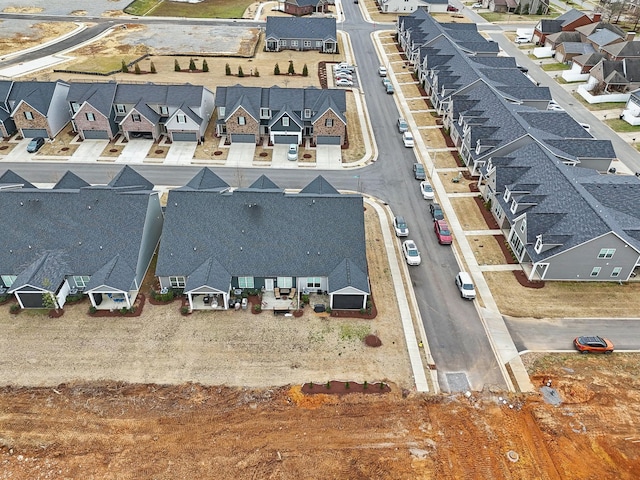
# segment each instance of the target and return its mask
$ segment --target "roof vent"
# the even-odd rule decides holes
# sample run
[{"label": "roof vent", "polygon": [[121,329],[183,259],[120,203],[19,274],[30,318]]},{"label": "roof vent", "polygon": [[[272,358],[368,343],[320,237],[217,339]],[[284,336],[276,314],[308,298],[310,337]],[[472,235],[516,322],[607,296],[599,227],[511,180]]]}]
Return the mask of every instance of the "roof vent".
[{"label": "roof vent", "polygon": [[195,251],[198,249],[195,247],[193,247],[193,250]]},{"label": "roof vent", "polygon": [[78,245],[82,245],[82,242],[80,241],[79,240]]},{"label": "roof vent", "polygon": [[21,201],[20,204],[22,206],[25,204]]},{"label": "roof vent", "polygon": [[30,249],[32,249],[32,246],[30,245],[27,247]]},{"label": "roof vent", "polygon": [[88,207],[89,211],[91,208],[91,207],[89,204]]},{"label": "roof vent", "polygon": [[310,253],[311,252],[307,251],[307,255],[310,255]]},{"label": "roof vent", "polygon": [[102,244],[101,246],[100,244],[99,249],[102,250],[103,248]]},{"label": "roof vent", "polygon": [[318,256],[320,255],[320,251],[317,252]]}]

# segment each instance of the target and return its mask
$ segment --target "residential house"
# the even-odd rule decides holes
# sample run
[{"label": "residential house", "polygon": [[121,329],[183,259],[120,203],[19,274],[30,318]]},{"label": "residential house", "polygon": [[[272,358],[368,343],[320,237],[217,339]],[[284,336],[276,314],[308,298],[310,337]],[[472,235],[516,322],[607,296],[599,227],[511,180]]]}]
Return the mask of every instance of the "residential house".
[{"label": "residential house", "polygon": [[601,17],[601,13],[594,13],[590,15],[584,12],[579,11],[575,9],[571,9],[554,19],[544,19],[538,22],[535,28],[532,41],[539,45],[546,45],[546,36],[563,31],[573,31],[584,25],[600,22]]},{"label": "residential house", "polygon": [[589,78],[587,82],[587,89],[594,95],[604,93],[625,93],[640,88],[640,59],[625,59],[617,61],[612,61],[604,59],[589,70]]},{"label": "residential house", "polygon": [[27,138],[37,137],[54,138],[70,121],[69,111],[66,107],[66,97],[70,85],[61,81],[49,82],[25,81],[23,82],[12,82],[8,97],[8,103],[15,126],[22,137]]},{"label": "residential house", "polygon": [[37,188],[11,171],[6,171],[0,178],[0,210],[4,224],[13,226],[3,233],[3,247],[0,251],[0,293],[13,294],[22,308],[63,307],[68,296],[83,293],[88,295],[92,306],[98,309],[132,308],[160,238],[163,222],[163,215],[158,194],[150,182],[126,165],[118,173],[108,185],[91,185],[69,171],[51,188]]},{"label": "residential house", "polygon": [[309,15],[315,13],[329,13],[329,5],[334,3],[333,1],[325,0],[284,0],[284,12],[293,15],[298,16]]},{"label": "residential house", "polygon": [[607,45],[601,48],[601,52],[610,60],[636,59],[640,58],[640,41],[624,41]]},{"label": "residential house", "polygon": [[204,168],[186,185],[169,192],[156,270],[161,287],[181,289],[187,297],[190,309],[228,309],[238,294],[257,290],[273,297],[275,291],[287,289],[288,295],[314,292],[325,293],[329,296],[329,306],[334,309],[365,309],[370,293],[368,276],[362,196],[355,194],[341,194],[320,175],[298,193],[287,193],[263,175],[247,188],[232,188],[209,169]]},{"label": "residential house", "polygon": [[423,9],[427,11],[435,13],[440,12],[447,12],[448,0],[376,0],[380,13],[398,13],[405,14],[414,12],[419,9]]},{"label": "residential house", "polygon": [[554,56],[557,61],[563,63],[570,63],[577,57],[583,55],[588,55],[596,53],[592,45],[588,43],[574,42],[563,42],[556,47]]},{"label": "residential house", "polygon": [[324,18],[314,17],[310,18],[290,17],[277,17],[269,16],[266,23],[265,42],[265,51],[270,52],[276,52],[284,50],[294,50],[299,51],[314,50],[324,53],[338,53],[338,45],[335,18]]},{"label": "residential house", "polygon": [[529,279],[577,281],[625,281],[635,275],[634,271],[640,264],[640,213],[637,208],[637,202],[640,197],[640,182],[635,176],[602,175],[593,170],[566,165],[540,144],[531,140],[517,148],[507,151],[496,151],[483,168],[481,178],[483,194],[501,228],[507,231],[508,242],[516,258],[528,271]]},{"label": "residential house", "polygon": [[598,40],[598,36],[595,36],[597,45],[604,43],[606,38],[608,38],[609,42],[614,41],[632,40],[633,36],[633,33],[627,33],[616,25],[603,21],[598,21],[575,28],[575,31],[579,33],[581,38],[580,41],[587,42],[590,37],[604,30],[609,31],[602,34]]},{"label": "residential house", "polygon": [[346,140],[346,95],[343,90],[333,89],[318,89],[314,87],[302,88],[284,88],[276,87],[266,88],[237,86],[229,87],[217,87],[215,104],[218,112],[216,129],[219,136],[226,135],[229,142],[252,143],[260,144],[266,136],[271,144],[302,144],[304,139],[308,139],[315,145],[327,144],[344,145]]},{"label": "residential house", "polygon": [[563,71],[562,76],[566,81],[587,81],[589,71],[604,58],[602,54],[598,53],[591,53],[589,54],[584,54],[573,57],[571,63],[571,70]]},{"label": "residential house", "polygon": [[[186,84],[179,85],[133,84],[117,84],[111,107],[113,111],[107,115],[105,110],[110,90],[105,87],[77,87],[73,92],[75,96],[67,98],[74,115],[74,120],[77,128],[85,135],[91,130],[104,138],[109,136],[103,132],[108,120],[118,125],[120,133],[128,140],[133,138],[146,137],[157,140],[165,134],[170,141],[191,141],[200,142],[203,138],[214,109],[214,93],[202,86]],[[93,121],[85,115],[89,113],[93,114]]]},{"label": "residential house", "polygon": [[555,51],[562,43],[568,42],[581,43],[581,38],[580,34],[576,31],[561,31],[547,36],[546,35],[545,46],[550,48]]},{"label": "residential house", "polygon": [[[605,24],[605,27],[597,29],[585,39],[583,41],[584,43],[591,44],[595,51],[601,52],[601,50],[607,46],[627,41],[627,34],[614,25]],[[633,37],[632,33],[629,38]]]},{"label": "residential house", "polygon": [[624,120],[631,125],[636,126],[640,125],[640,89],[636,89],[630,93],[630,98],[629,98],[621,115],[621,119]]},{"label": "residential house", "polygon": [[9,96],[13,82],[11,81],[0,81],[0,137],[4,137],[6,138],[12,136],[16,131],[15,123],[11,117],[11,109],[8,102]]},{"label": "residential house", "polygon": [[114,140],[119,133],[119,125],[116,119],[116,111],[114,107],[114,102],[117,86],[115,82],[102,83],[88,82],[71,82],[67,98],[69,105],[73,127],[82,140],[95,139],[103,139]]}]

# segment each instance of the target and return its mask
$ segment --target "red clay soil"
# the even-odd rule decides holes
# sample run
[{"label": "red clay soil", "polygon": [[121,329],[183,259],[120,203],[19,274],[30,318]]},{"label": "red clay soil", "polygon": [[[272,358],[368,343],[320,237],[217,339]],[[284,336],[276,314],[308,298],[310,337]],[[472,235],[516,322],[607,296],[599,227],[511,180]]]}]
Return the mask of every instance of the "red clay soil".
[{"label": "red clay soil", "polygon": [[371,334],[365,337],[364,341],[367,346],[374,347],[374,348],[378,347],[382,345],[382,344],[381,340],[375,335]]},{"label": "red clay soil", "polygon": [[366,385],[354,382],[331,381],[324,384],[305,383],[302,387],[302,393],[309,395],[319,394],[340,395],[344,395],[352,393],[377,394],[388,393],[392,391],[388,384],[378,382],[374,383],[369,383]]}]

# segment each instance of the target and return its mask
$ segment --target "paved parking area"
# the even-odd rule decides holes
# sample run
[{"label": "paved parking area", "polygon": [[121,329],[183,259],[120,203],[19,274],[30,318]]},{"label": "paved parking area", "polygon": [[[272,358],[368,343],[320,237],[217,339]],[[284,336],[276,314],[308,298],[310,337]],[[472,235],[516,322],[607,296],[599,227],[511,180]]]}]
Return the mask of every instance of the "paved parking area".
[{"label": "paved parking area", "polygon": [[69,160],[71,162],[94,163],[96,159],[100,157],[102,153],[109,143],[108,140],[83,140]]},{"label": "paved parking area", "polygon": [[340,167],[342,163],[342,155],[341,146],[337,145],[318,145],[316,148],[316,168],[321,169],[335,169]]},{"label": "paved parking area", "polygon": [[116,161],[116,163],[135,164],[142,164],[154,142],[152,139],[133,139],[126,144],[122,152]]},{"label": "paved parking area", "polygon": [[227,157],[226,166],[231,167],[252,167],[255,154],[256,146],[254,143],[236,143],[231,144],[229,148],[229,152]]},{"label": "paved parking area", "polygon": [[174,142],[170,145],[169,150],[165,159],[164,164],[173,165],[189,165],[195,154],[197,143],[193,142],[178,142]]}]

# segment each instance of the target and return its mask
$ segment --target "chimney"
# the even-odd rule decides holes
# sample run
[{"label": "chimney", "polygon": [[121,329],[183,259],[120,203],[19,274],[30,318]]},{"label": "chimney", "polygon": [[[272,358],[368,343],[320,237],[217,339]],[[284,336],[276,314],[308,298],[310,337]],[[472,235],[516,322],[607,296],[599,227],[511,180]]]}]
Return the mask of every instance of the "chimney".
[{"label": "chimney", "polygon": [[595,23],[601,21],[602,15],[601,13],[593,13],[592,16],[592,22]]},{"label": "chimney", "polygon": [[627,32],[626,41],[633,41],[635,36],[636,32]]}]

